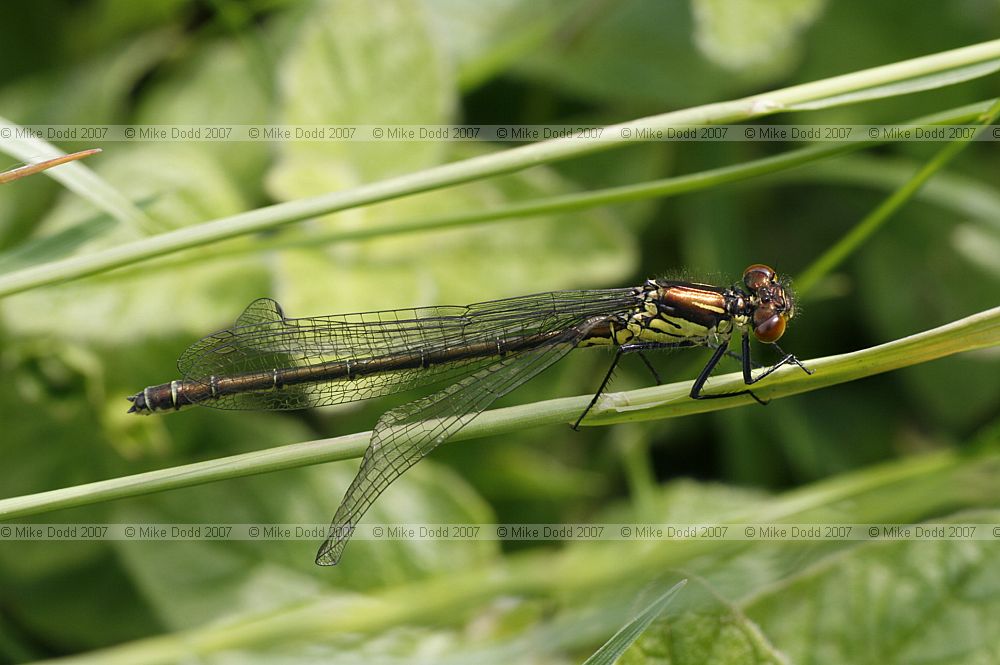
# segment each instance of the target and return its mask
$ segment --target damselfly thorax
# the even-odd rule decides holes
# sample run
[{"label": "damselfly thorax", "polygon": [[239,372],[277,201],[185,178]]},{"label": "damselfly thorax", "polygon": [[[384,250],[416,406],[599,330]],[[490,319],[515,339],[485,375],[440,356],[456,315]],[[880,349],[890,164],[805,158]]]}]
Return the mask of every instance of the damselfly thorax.
[{"label": "damselfly thorax", "polygon": [[611,346],[617,350],[611,367],[577,425],[596,402],[622,355],[637,352],[651,369],[643,351],[704,345],[714,351],[689,391],[694,400],[748,395],[763,403],[749,388],[731,393],[707,393],[702,391],[713,369],[727,352],[734,331],[742,334],[741,359],[745,384],[751,385],[787,363],[811,373],[790,353],[755,377],[750,357],[750,336],[773,346],[795,314],[793,295],[771,268],[756,263],[745,270],[742,283],[727,287],[673,280],[651,280],[635,288],[549,292],[458,307],[448,306],[302,318],[287,317],[275,301],[261,298],[250,305],[230,328],[214,333],[190,347],[178,360],[181,379],[150,387],[129,398],[133,403],[130,412],[142,414],[177,410],[197,404],[220,408],[286,410],[358,401],[437,383],[448,385],[438,392],[387,412],[377,423],[361,468],[333,521],[330,537],[317,554],[317,563],[336,563],[354,525],[375,498],[398,476],[503,395],[518,387],[578,346]]}]

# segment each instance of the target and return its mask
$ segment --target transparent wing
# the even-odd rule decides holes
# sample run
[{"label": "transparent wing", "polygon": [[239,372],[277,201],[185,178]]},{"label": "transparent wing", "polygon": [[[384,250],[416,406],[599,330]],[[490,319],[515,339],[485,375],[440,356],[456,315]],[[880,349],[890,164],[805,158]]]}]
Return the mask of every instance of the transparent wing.
[{"label": "transparent wing", "polygon": [[[269,373],[276,369],[298,368],[316,372],[317,380],[283,388],[233,393],[203,403],[207,406],[228,409],[295,409],[361,400],[449,380],[486,367],[520,340],[544,338],[575,327],[596,316],[606,316],[629,309],[637,303],[634,289],[559,291],[461,306],[434,307],[303,318],[287,318],[278,303],[267,298],[252,302],[231,328],[214,333],[190,347],[177,362],[183,379],[208,385],[214,377]],[[414,367],[332,379],[322,377],[324,364],[350,360],[355,367],[404,355],[441,360]],[[466,354],[453,352],[464,349],[479,350]]]},{"label": "transparent wing", "polygon": [[361,465],[331,523],[328,537],[318,551],[316,562],[321,565],[335,565],[339,560],[356,524],[380,494],[404,472],[471,421],[497,399],[518,387],[560,359],[577,345],[601,318],[578,325],[542,346],[504,357],[438,392],[385,413],[376,425]]}]

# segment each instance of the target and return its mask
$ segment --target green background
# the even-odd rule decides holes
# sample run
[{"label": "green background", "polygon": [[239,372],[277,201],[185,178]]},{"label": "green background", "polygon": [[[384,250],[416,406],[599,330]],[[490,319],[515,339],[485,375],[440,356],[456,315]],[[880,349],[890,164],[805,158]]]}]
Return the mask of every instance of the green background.
[{"label": "green background", "polygon": [[[676,578],[696,577],[625,657],[624,662],[987,662],[1000,656],[1000,554],[995,543],[638,543],[352,542],[337,569],[314,567],[315,542],[41,542],[0,542],[0,662],[31,661],[128,643],[143,660],[228,651],[244,661],[281,662],[579,662]],[[401,397],[299,414],[225,413],[202,408],[160,418],[127,417],[124,396],[174,377],[175,358],[198,337],[229,324],[252,298],[274,296],[291,316],[478,301],[547,290],[625,286],[666,274],[730,283],[750,263],[765,262],[794,278],[920,168],[942,144],[895,143],[782,173],[668,199],[349,242],[327,242],[330,233],[387,226],[738,164],[803,146],[778,142],[659,142],[641,144],[319,218],[0,299],[0,499],[367,429]],[[977,0],[918,7],[909,2],[576,1],[201,2],[10,3],[0,24],[0,116],[21,124],[608,124],[842,74],[988,40],[1000,29],[1000,3]],[[374,522],[684,523],[779,515],[810,521],[946,521],[997,524],[998,355],[992,348],[784,399],[687,418],[583,429],[549,426],[441,447],[387,491],[366,518]],[[0,187],[0,270],[6,272],[45,261],[17,249],[62,232],[80,255],[269,204],[340,190],[512,147],[484,142],[260,142],[111,142],[86,164],[140,210],[146,221],[113,219],[44,175]],[[1000,155],[991,141],[970,146],[805,299],[781,345],[802,359],[854,351],[926,330],[997,305],[1000,282]],[[20,520],[29,523],[324,523],[334,511],[357,465],[338,462],[54,512]],[[957,85],[759,122],[845,124],[897,122],[987,99],[998,90],[996,74]],[[594,391],[611,357],[603,351],[580,350],[502,402],[518,404]],[[698,349],[655,359],[668,381],[693,378],[708,354]],[[626,359],[612,389],[646,386],[650,379],[636,359]],[[854,494],[824,503],[822,492],[847,488]],[[67,152],[95,146],[67,141]]]}]

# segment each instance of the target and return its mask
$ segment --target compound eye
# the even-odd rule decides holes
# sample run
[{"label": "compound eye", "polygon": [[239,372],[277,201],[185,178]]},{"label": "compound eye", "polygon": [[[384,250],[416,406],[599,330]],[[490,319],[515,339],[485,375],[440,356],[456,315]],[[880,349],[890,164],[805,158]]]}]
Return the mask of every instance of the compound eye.
[{"label": "compound eye", "polygon": [[753,264],[744,271],[743,280],[746,287],[752,291],[755,291],[768,283],[773,282],[776,278],[776,272],[771,268],[763,264]]},{"label": "compound eye", "polygon": [[776,314],[757,324],[757,317],[755,316],[755,321],[754,334],[757,340],[763,343],[773,343],[782,337],[786,326],[786,317],[782,314]]}]

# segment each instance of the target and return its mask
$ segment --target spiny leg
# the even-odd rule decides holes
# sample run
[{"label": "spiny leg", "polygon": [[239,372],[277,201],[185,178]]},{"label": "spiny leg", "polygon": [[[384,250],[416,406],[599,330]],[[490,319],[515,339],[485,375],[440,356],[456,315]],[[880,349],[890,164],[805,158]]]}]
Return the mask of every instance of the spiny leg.
[{"label": "spiny leg", "polygon": [[578,418],[572,427],[576,432],[579,428],[579,425],[595,404],[607,386],[620,359],[624,352],[623,347],[619,347],[616,352],[611,364],[607,372],[598,389],[585,409]]},{"label": "spiny leg", "polygon": [[[758,376],[754,378],[751,374],[747,363],[744,363],[744,380],[747,385],[751,385],[763,379],[775,371],[782,366],[788,364],[793,364],[801,369],[808,375],[812,375],[814,371],[807,368],[792,354],[786,353],[774,343],[771,344],[784,356],[780,360]],[[749,337],[744,335],[743,341],[744,355],[749,356]]]},{"label": "spiny leg", "polygon": [[[760,404],[767,405],[766,401],[762,400],[752,391],[748,389],[724,393],[712,394],[703,394],[702,391],[708,379],[721,359],[728,351],[728,340],[723,344],[719,345],[694,382],[689,395],[693,399],[714,399],[732,397],[742,395],[749,395]],[[752,369],[748,334],[743,334],[743,351],[742,358],[744,382],[749,385],[754,382],[751,370]]]},{"label": "spiny leg", "polygon": [[[758,382],[786,364],[794,364],[808,374],[813,375],[813,371],[807,368],[792,354],[786,354],[777,345],[773,344],[783,356],[781,360],[767,369],[755,378],[752,373],[755,363],[752,362],[749,335],[745,332],[742,337],[742,371],[745,385],[752,385]],[[749,394],[754,400],[763,405],[769,402],[760,399],[754,392],[748,389],[726,393],[714,394],[702,394],[701,392],[711,373],[723,355],[728,355],[728,344],[718,347],[713,355],[694,383],[690,396],[694,399],[709,399],[735,396]]]},{"label": "spiny leg", "polygon": [[656,385],[662,385],[663,382],[659,374],[655,368],[650,361],[642,351],[638,351],[637,354],[642,361],[645,365],[652,375],[655,381]]},{"label": "spiny leg", "polygon": [[690,342],[667,343],[649,342],[642,342],[622,345],[618,348],[611,365],[600,386],[588,405],[573,426],[573,430],[578,430],[580,423],[593,407],[606,388],[622,355],[629,353],[638,353],[640,357],[653,375],[658,385],[662,385],[662,381],[658,373],[642,352],[646,350],[652,350],[695,346]]}]

